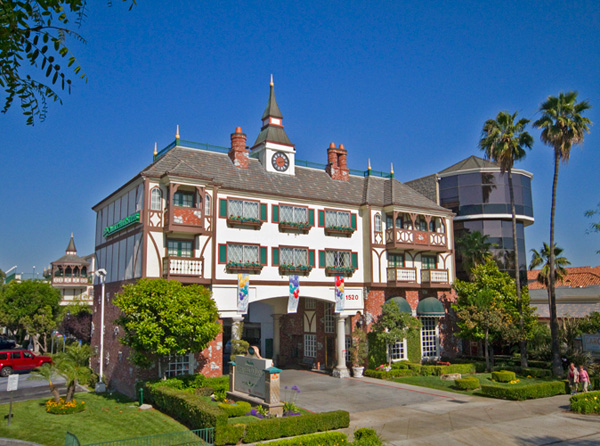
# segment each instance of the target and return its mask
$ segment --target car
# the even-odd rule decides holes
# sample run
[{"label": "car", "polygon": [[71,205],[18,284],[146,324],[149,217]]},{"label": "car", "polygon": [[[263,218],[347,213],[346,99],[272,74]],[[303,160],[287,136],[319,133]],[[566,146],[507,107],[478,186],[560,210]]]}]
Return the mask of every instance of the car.
[{"label": "car", "polygon": [[0,335],[0,350],[7,350],[16,348],[16,342],[13,340],[3,335]]},{"label": "car", "polygon": [[0,351],[0,377],[6,377],[12,374],[13,372],[30,371],[40,367],[46,364],[52,364],[52,358],[48,356],[36,355],[32,351],[21,349],[13,349],[15,350]]}]

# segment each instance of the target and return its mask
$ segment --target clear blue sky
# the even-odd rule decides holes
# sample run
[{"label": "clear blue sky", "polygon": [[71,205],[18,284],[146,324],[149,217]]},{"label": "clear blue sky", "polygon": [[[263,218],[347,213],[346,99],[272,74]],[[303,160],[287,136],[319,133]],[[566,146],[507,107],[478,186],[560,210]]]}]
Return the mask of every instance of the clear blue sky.
[{"label": "clear blue sky", "polygon": [[[335,1],[272,2],[268,1],[220,2],[138,0],[138,6],[128,11],[128,5],[115,0],[110,8],[105,1],[90,1],[87,20],[79,30],[88,43],[71,45],[89,78],[87,83],[74,80],[72,95],[63,94],[64,105],[50,104],[47,121],[28,128],[18,107],[0,117],[0,163],[2,170],[0,229],[0,268],[6,270],[14,265],[24,272],[41,269],[63,255],[72,231],[80,256],[93,252],[94,214],[91,207],[151,163],[155,140],[161,149],[173,140],[178,123],[182,139],[227,146],[234,128],[241,125],[251,144],[260,130],[260,118],[267,101],[269,77],[273,72],[277,97],[288,136],[296,146],[297,158],[324,163],[329,142],[346,144],[350,168],[365,169],[370,157],[373,169],[389,171],[391,161],[398,179],[405,181],[439,171],[471,155],[481,155],[477,145],[483,123],[504,109],[535,121],[538,107],[547,96],[574,89],[595,107],[587,114],[596,124],[582,146],[573,148],[570,164],[560,166],[556,239],[574,266],[599,265],[600,234],[586,235],[590,221],[582,214],[600,202],[599,174],[600,154],[600,3],[596,1],[493,2]],[[526,230],[528,251],[549,240],[549,220],[553,162],[551,149],[539,142],[539,131],[531,129],[536,145],[518,167],[533,172],[535,224]]]}]

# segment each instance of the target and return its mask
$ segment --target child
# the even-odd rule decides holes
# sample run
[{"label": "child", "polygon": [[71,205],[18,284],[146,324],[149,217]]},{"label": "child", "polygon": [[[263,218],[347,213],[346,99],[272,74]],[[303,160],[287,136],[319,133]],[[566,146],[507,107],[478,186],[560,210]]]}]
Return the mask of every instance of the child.
[{"label": "child", "polygon": [[579,365],[579,380],[581,383],[583,392],[587,392],[588,390],[589,380],[590,382],[589,376],[587,372],[583,367],[583,365]]}]

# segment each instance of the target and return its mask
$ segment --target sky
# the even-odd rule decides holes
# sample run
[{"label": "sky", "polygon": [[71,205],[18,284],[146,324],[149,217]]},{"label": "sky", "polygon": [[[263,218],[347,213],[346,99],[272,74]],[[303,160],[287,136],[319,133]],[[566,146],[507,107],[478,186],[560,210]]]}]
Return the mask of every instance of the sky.
[{"label": "sky", "polygon": [[[0,269],[5,271],[17,264],[18,272],[37,273],[64,254],[72,232],[80,256],[93,253],[95,217],[92,207],[151,163],[155,141],[160,149],[172,142],[179,124],[181,139],[229,147],[231,133],[240,125],[251,143],[257,138],[268,97],[270,74],[274,76],[275,90],[287,134],[296,147],[296,158],[325,164],[328,143],[344,144],[348,152],[349,168],[366,170],[369,157],[374,170],[389,171],[392,162],[397,180],[406,181],[437,172],[471,155],[484,155],[477,147],[484,121],[505,110],[535,122],[540,104],[549,96],[574,89],[594,107],[585,114],[595,123],[583,144],[572,149],[570,163],[560,165],[556,219],[556,240],[573,266],[600,265],[600,234],[586,234],[592,220],[583,215],[600,203],[599,173],[600,159],[600,1],[560,1],[436,1],[310,1],[186,1],[140,0],[130,11],[128,2],[89,1],[86,20],[77,30],[87,42],[67,41],[87,75],[87,83],[74,78],[71,94],[61,93],[62,104],[50,103],[46,120],[27,127],[18,106],[0,115],[0,165],[2,176],[0,199]],[[532,172],[535,224],[526,229],[527,251],[548,242],[553,166],[552,149],[540,142],[538,129],[528,128],[536,142],[523,161],[514,166]]]}]

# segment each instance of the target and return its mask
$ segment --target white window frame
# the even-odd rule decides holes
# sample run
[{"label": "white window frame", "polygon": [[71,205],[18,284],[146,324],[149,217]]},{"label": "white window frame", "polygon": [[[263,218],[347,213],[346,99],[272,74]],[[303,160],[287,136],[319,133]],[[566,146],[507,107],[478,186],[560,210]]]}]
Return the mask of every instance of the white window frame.
[{"label": "white window frame", "polygon": [[[228,199],[228,218],[234,217],[249,218],[253,218],[258,220],[260,215],[260,203],[256,201],[250,201],[235,199]],[[241,203],[241,215],[233,213],[233,203]],[[253,212],[255,208],[256,212]]]},{"label": "white window frame", "polygon": [[211,202],[212,200],[210,195],[209,194],[205,194],[205,214],[206,216],[210,216],[212,211],[211,208]]},{"label": "white window frame", "polygon": [[[260,247],[257,245],[250,245],[234,243],[227,243],[227,258],[228,262],[251,263],[260,263]],[[233,251],[238,246],[242,247],[242,258],[240,259],[234,258]],[[256,256],[253,255],[255,252]]]},{"label": "white window frame", "polygon": [[382,232],[382,219],[380,214],[378,213],[376,213],[374,217],[374,228],[375,232]]},{"label": "white window frame", "polygon": [[191,364],[192,366],[191,353],[186,355],[169,355],[169,361],[165,372],[165,376],[170,377],[185,375],[189,375],[191,372]]},{"label": "white window frame", "polygon": [[345,267],[352,267],[352,256],[351,251],[339,250],[326,250],[326,267],[334,267],[338,266]]},{"label": "white window frame", "polygon": [[350,336],[345,336],[345,362],[348,363],[352,362],[351,353],[350,355],[352,344],[352,337]]},{"label": "white window frame", "polygon": [[[420,331],[421,355],[423,359],[434,359],[439,357],[439,319],[436,317],[426,316],[428,317],[422,316],[420,319],[422,326]],[[433,322],[434,328],[429,327]]]},{"label": "white window frame", "polygon": [[405,337],[402,341],[399,341],[394,344],[387,344],[387,354],[389,362],[396,362],[406,360],[408,360],[407,351],[407,341]]},{"label": "white window frame", "polygon": [[[300,207],[288,205],[280,205],[280,222],[303,223],[308,223],[308,209],[305,207]],[[285,212],[291,212],[292,218],[290,219],[284,217]],[[284,209],[289,209],[287,211]]]},{"label": "white window frame", "polygon": [[162,210],[162,191],[157,187],[156,187],[151,190],[151,202],[150,209],[158,211]]},{"label": "white window frame", "polygon": [[325,303],[324,324],[324,332],[327,334],[331,334],[335,333],[336,324],[335,317],[335,304],[327,302]]},{"label": "white window frame", "polygon": [[[296,266],[308,266],[308,248],[280,247],[280,264],[285,265],[292,264]],[[291,255],[292,262],[287,261]]]},{"label": "white window frame", "polygon": [[316,334],[304,333],[304,357],[312,358],[316,358],[317,349]]},{"label": "white window frame", "polygon": [[[179,207],[194,208],[195,206],[195,193],[192,191],[179,191],[179,190],[174,193],[173,198],[173,205],[177,207]],[[184,200],[180,200],[180,202],[176,201],[176,196],[178,196],[178,194],[182,197],[186,197],[186,199]],[[191,201],[188,200],[188,197],[191,198]]]},{"label": "white window frame", "polygon": [[[176,257],[181,257],[192,258],[194,254],[194,244],[193,240],[171,240],[167,239],[167,256]],[[184,245],[189,246],[189,255],[184,255],[188,250],[184,250]],[[177,246],[173,246],[175,243]]]},{"label": "white window frame", "polygon": [[325,210],[325,227],[337,226],[346,227],[351,227],[351,212],[347,211]]}]

